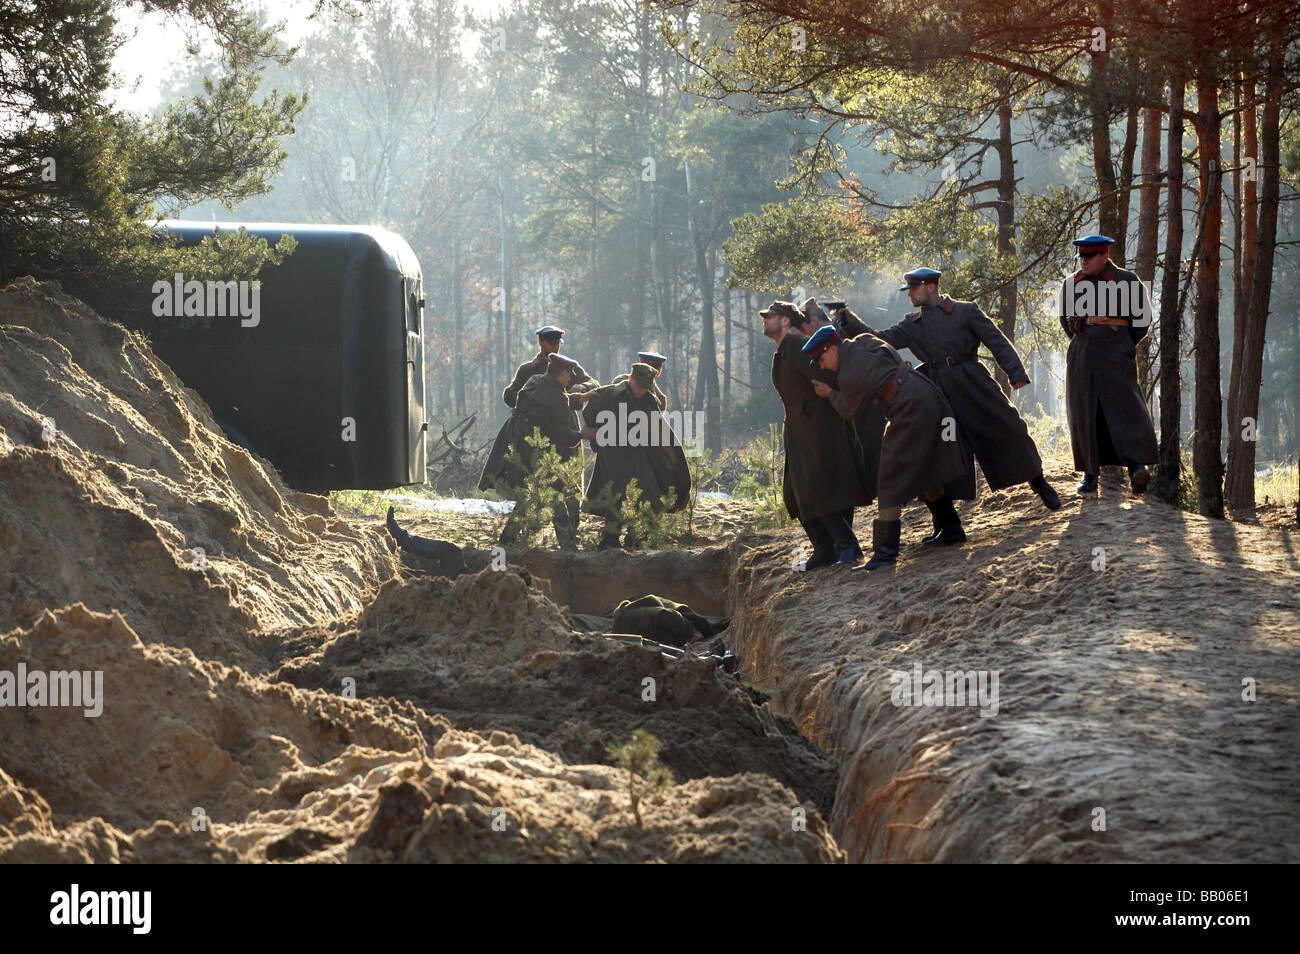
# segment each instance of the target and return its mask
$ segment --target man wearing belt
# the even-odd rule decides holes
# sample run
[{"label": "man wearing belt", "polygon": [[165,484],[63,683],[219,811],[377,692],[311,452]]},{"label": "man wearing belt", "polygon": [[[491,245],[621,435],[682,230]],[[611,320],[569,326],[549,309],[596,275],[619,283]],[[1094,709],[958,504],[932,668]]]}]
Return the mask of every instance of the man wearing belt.
[{"label": "man wearing belt", "polygon": [[[924,362],[918,369],[937,385],[951,404],[961,438],[962,450],[970,475],[968,484],[953,495],[965,500],[974,497],[973,457],[977,459],[992,491],[1027,482],[1050,511],[1060,508],[1060,498],[1044,477],[1041,458],[1022,418],[978,358],[978,348],[983,342],[1008,376],[1013,388],[1021,388],[1030,382],[1013,345],[974,301],[958,301],[939,293],[940,271],[924,267],[906,273],[902,288],[919,310],[906,316],[902,321],[878,333],[881,338],[896,348],[907,348]],[[937,541],[940,518],[936,515],[933,539]]]},{"label": "man wearing belt", "polygon": [[1142,494],[1151,480],[1147,467],[1158,459],[1158,447],[1153,423],[1137,379],[1135,346],[1148,332],[1151,317],[1150,300],[1145,287],[1134,273],[1115,266],[1108,255],[1113,239],[1103,235],[1092,235],[1074,240],[1081,269],[1063,281],[1060,299],[1060,321],[1069,338],[1066,372],[1067,413],[1075,467],[1085,475],[1077,488],[1080,494],[1096,493],[1101,465],[1127,466],[1132,493]]},{"label": "man wearing belt", "polygon": [[939,543],[959,543],[967,539],[951,499],[942,489],[944,484],[961,474],[966,465],[956,442],[943,440],[943,419],[953,412],[939,388],[911,369],[888,343],[869,333],[844,341],[832,325],[820,328],[801,348],[801,353],[815,360],[821,369],[836,375],[837,388],[832,389],[818,380],[813,386],[819,396],[826,397],[839,416],[853,421],[865,403],[873,403],[889,418],[881,446],[878,488],[878,515],[873,524],[873,556],[867,563],[852,569],[870,571],[894,565],[900,548],[901,507],[915,496],[923,496],[932,513],[943,522]]}]

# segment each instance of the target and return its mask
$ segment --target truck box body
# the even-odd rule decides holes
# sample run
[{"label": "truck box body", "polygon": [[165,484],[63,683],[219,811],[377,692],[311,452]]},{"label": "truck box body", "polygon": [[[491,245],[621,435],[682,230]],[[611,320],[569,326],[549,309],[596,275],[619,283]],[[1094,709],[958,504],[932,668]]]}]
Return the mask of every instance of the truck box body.
[{"label": "truck box body", "polygon": [[[272,462],[292,488],[316,492],[347,488],[383,489],[425,481],[425,400],[422,335],[423,293],[420,267],[410,247],[400,236],[377,227],[243,223],[248,233],[276,244],[284,233],[295,237],[298,248],[279,265],[265,267],[260,274],[260,310],[255,324],[236,315],[153,319],[149,332],[156,352],[208,403],[218,421],[232,435]],[[242,224],[165,221],[158,229],[195,245],[215,230],[236,230]]]}]

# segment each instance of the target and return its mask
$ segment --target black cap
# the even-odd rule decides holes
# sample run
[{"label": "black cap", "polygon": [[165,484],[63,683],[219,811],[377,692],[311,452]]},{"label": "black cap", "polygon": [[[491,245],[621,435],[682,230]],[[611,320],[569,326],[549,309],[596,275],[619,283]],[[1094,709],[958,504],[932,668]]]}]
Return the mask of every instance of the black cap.
[{"label": "black cap", "polygon": [[771,313],[789,318],[794,324],[801,324],[805,317],[791,301],[774,300],[766,309],[760,310],[759,315],[765,318]]}]

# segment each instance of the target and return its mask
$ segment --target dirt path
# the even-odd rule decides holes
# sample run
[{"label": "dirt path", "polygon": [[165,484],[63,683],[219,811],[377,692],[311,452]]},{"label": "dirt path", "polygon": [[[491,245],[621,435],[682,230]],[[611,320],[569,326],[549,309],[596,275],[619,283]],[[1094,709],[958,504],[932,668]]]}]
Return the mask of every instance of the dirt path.
[{"label": "dirt path", "polygon": [[[1118,480],[1106,479],[1100,499],[1081,501],[1071,493],[1061,511],[1048,514],[1024,488],[991,495],[961,511],[972,542],[931,554],[917,542],[930,523],[920,507],[907,512],[899,568],[891,575],[822,570],[804,576],[789,569],[795,533],[736,543],[731,595],[732,637],[749,673],[812,739],[835,756],[842,770],[831,827],[852,861],[963,861],[1294,862],[1300,859],[1300,541],[1290,532],[1200,519],[1153,500],[1131,498]],[[912,673],[926,670],[998,671],[997,713],[984,717],[972,706],[895,705],[893,671]],[[1050,475],[1059,486],[1073,484],[1059,463]],[[1255,701],[1242,700],[1248,680],[1253,680]]]}]

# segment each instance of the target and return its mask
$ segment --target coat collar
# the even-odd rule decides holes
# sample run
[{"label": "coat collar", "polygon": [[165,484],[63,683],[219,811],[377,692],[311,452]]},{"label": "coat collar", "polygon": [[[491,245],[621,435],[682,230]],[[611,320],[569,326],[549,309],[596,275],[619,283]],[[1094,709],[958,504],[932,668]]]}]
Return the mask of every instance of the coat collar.
[{"label": "coat collar", "polygon": [[936,306],[926,306],[914,312],[907,315],[907,318],[913,321],[919,320],[926,307],[937,307],[943,310],[946,314],[951,315],[955,309],[955,302],[950,296],[944,295],[940,299]]}]

